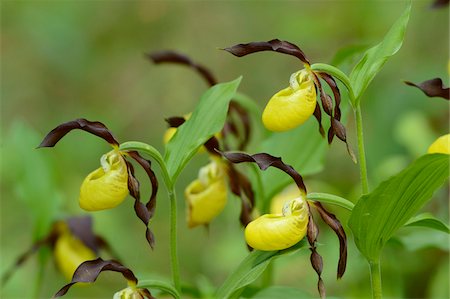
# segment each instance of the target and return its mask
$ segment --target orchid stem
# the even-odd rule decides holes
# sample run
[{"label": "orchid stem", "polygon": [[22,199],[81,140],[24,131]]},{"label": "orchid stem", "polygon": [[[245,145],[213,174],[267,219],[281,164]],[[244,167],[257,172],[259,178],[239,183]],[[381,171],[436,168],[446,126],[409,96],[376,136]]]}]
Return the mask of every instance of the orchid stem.
[{"label": "orchid stem", "polygon": [[178,256],[177,243],[177,204],[176,193],[174,187],[169,188],[170,210],[170,241],[171,263],[173,283],[177,291],[181,293],[180,277]]},{"label": "orchid stem", "polygon": [[372,298],[375,299],[381,299],[382,297],[382,293],[381,274],[380,265],[379,261],[375,262],[371,261],[369,263],[370,271],[370,275],[372,291]]},{"label": "orchid stem", "polygon": [[355,110],[355,115],[357,135],[358,143],[358,151],[360,172],[362,191],[363,195],[368,193],[369,189],[367,173],[367,168],[365,152],[363,132],[362,115],[360,106],[358,103]]}]

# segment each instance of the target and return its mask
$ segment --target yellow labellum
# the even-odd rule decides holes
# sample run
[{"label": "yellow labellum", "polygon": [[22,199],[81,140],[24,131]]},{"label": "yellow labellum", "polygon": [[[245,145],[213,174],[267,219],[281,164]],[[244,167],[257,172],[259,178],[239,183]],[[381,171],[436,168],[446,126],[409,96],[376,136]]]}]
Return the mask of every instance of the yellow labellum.
[{"label": "yellow labellum", "polygon": [[314,112],[316,105],[316,92],[314,83],[311,72],[305,69],[304,69],[291,75],[290,82],[290,86],[280,91],[273,96],[268,103],[263,112],[262,119],[264,126],[271,131],[284,131],[292,129],[304,123]]},{"label": "yellow labellum", "polygon": [[188,226],[191,228],[200,225],[205,225],[211,222],[223,209],[227,201],[227,190],[225,176],[225,166],[222,162],[213,160],[210,164],[200,169],[198,179],[194,180],[185,190],[185,197],[188,205],[187,218]]},{"label": "yellow labellum", "polygon": [[448,134],[440,137],[435,141],[432,143],[428,149],[428,154],[437,153],[450,154],[450,134]]},{"label": "yellow labellum", "polygon": [[88,211],[97,211],[112,208],[120,204],[128,194],[128,173],[125,160],[117,150],[114,150],[102,156],[101,161],[101,167],[92,172],[86,177],[81,186],[80,191],[79,203],[81,208]]},{"label": "yellow labellum", "polygon": [[60,236],[57,240],[55,244],[54,253],[55,260],[58,267],[67,279],[69,281],[71,280],[74,273],[78,266],[85,261],[95,259],[96,255],[93,250],[84,245],[82,241],[77,238],[67,231]]},{"label": "yellow labellum", "polygon": [[294,245],[306,236],[309,213],[306,201],[301,196],[286,203],[281,214],[266,214],[256,219],[248,224],[245,230],[245,238],[248,245],[257,250],[269,251],[286,249]]}]

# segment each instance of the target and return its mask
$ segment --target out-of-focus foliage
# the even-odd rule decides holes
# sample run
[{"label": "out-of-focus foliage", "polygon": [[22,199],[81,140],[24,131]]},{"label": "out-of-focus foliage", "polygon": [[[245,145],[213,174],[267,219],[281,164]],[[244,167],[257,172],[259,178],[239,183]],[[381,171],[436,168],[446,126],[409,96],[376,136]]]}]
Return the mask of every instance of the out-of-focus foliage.
[{"label": "out-of-focus foliage", "polygon": [[[44,231],[55,217],[65,214],[83,214],[77,203],[79,188],[84,177],[98,162],[98,157],[110,148],[97,142],[97,138],[74,132],[52,151],[34,150],[45,133],[58,124],[79,117],[106,122],[119,140],[141,140],[161,149],[166,117],[190,112],[206,88],[205,84],[188,69],[176,67],[157,67],[148,63],[142,54],[151,50],[170,49],[180,50],[213,70],[221,82],[244,75],[238,90],[257,100],[261,108],[275,92],[285,86],[287,76],[302,67],[291,57],[263,53],[240,60],[217,49],[237,42],[279,38],[299,44],[313,62],[330,62],[339,49],[353,46],[355,54],[361,45],[369,47],[379,42],[406,6],[404,1],[233,1],[202,2],[164,1],[2,1],[1,6],[1,203],[1,273],[12,264],[19,253]],[[370,181],[373,186],[399,171],[424,152],[432,140],[448,132],[448,102],[430,101],[420,92],[403,84],[403,80],[418,82],[434,77],[447,78],[449,33],[448,24],[448,9],[430,10],[428,1],[414,1],[409,24],[402,49],[389,60],[368,88],[362,101]],[[385,247],[383,275],[386,296],[423,297],[448,297],[448,237],[441,232],[405,228]],[[181,214],[179,239],[181,270],[187,286],[219,287],[247,254],[242,230],[238,222],[240,203],[231,197],[224,211],[209,227],[209,233],[200,228],[189,231]],[[161,191],[155,216],[150,224],[157,237],[156,249],[150,252],[141,233],[141,224],[132,212],[133,200],[127,200],[114,210],[93,213],[94,226],[114,247],[123,262],[140,277],[150,278],[170,277],[168,245],[168,200]],[[320,253],[324,258],[323,278],[329,294],[342,298],[367,296],[370,290],[367,266],[353,244],[349,248],[349,263],[345,277],[336,283],[335,274],[338,240],[324,229],[321,233]],[[328,146],[323,172],[304,178],[309,191],[332,193],[355,201],[359,193],[358,168],[351,162],[341,142]],[[278,258],[275,267],[275,284],[292,287],[315,296],[316,278],[304,250],[293,255]],[[30,298],[39,275],[37,259],[30,259],[0,291],[1,298]],[[110,297],[121,280],[120,275],[107,273],[89,288],[74,287],[70,295],[76,297]],[[65,282],[52,263],[47,264],[40,297],[48,297]],[[448,223],[448,191],[437,192],[424,209]],[[198,168],[206,162],[206,155],[199,155],[186,168],[177,181],[178,195],[195,178]],[[349,114],[347,132],[350,143],[356,145],[353,117]],[[346,224],[349,212],[336,207],[334,211]],[[305,147],[312,146],[318,133],[313,138],[304,137]],[[253,140],[251,152],[264,147]],[[143,178],[143,195],[151,189]],[[183,211],[184,199],[180,196],[179,203]],[[137,169],[137,175],[143,177],[144,173]],[[317,153],[324,147],[318,144]]]}]

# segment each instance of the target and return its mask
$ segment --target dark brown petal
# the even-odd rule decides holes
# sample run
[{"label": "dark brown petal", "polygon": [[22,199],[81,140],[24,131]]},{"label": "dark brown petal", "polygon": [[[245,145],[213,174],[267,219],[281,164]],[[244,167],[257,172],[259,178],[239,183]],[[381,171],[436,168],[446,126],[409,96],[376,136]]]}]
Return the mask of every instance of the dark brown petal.
[{"label": "dark brown petal", "polygon": [[254,193],[250,181],[242,174],[230,163],[228,166],[228,175],[230,186],[230,191],[241,199],[241,205],[240,222],[244,228],[252,221],[251,215],[254,205]]},{"label": "dark brown petal", "polygon": [[307,234],[308,242],[311,246],[315,246],[315,242],[316,242],[319,231],[318,227],[315,223],[313,218],[311,214],[310,213],[307,228]]},{"label": "dark brown petal", "polygon": [[323,80],[327,83],[331,90],[332,90],[335,102],[334,118],[335,118],[340,121],[341,116],[341,112],[340,108],[341,98],[339,89],[336,82],[333,77],[325,73],[319,73],[319,74]]},{"label": "dark brown petal", "polygon": [[285,54],[294,56],[298,58],[303,62],[307,64],[310,64],[303,51],[296,45],[286,41],[281,41],[277,39],[274,39],[267,42],[252,42],[245,44],[239,44],[222,49],[238,57],[241,57],[250,54],[263,51],[273,51]]},{"label": "dark brown petal", "polygon": [[443,7],[448,6],[450,1],[448,0],[435,0],[431,6],[433,8],[441,8]]},{"label": "dark brown petal", "polygon": [[325,134],[324,129],[322,125],[321,118],[321,110],[319,105],[317,104],[314,111],[314,116],[318,122],[319,126],[319,131],[322,136],[326,135]]},{"label": "dark brown petal", "polygon": [[440,97],[445,99],[448,100],[450,99],[450,89],[448,88],[444,88],[442,80],[439,78],[433,78],[435,79],[428,80],[421,83],[416,84],[409,81],[403,81],[408,85],[413,86],[418,88],[423,92],[429,97]]},{"label": "dark brown petal", "polygon": [[330,95],[327,94],[323,92],[322,91],[320,95],[322,106],[325,112],[330,116],[332,116],[333,112],[333,103]]},{"label": "dark brown petal", "polygon": [[174,117],[170,117],[165,119],[166,122],[168,123],[169,127],[177,128],[183,124],[186,121],[184,117],[180,117],[176,116]]},{"label": "dark brown petal", "polygon": [[306,193],[306,188],[303,182],[302,176],[292,167],[282,162],[281,158],[272,156],[266,153],[261,153],[250,155],[245,153],[233,152],[222,152],[221,154],[232,163],[236,163],[249,162],[256,163],[261,170],[265,170],[271,166],[280,169],[293,178],[299,189]]},{"label": "dark brown petal", "polygon": [[128,174],[128,189],[130,193],[130,195],[134,198],[140,198],[140,183],[136,177],[135,176],[134,172],[134,168],[132,164],[129,161],[125,160],[126,162]]},{"label": "dark brown petal", "polygon": [[339,139],[346,143],[346,145],[347,151],[351,158],[354,163],[358,162],[357,161],[356,157],[347,141],[346,136],[346,132],[345,128],[340,121],[334,118],[332,118],[331,121],[331,125],[333,129],[334,133]]},{"label": "dark brown petal", "polygon": [[204,145],[208,152],[209,153],[213,155],[218,155],[217,149],[218,150],[220,150],[219,142],[217,138],[213,136],[204,143]]},{"label": "dark brown petal", "polygon": [[[229,113],[233,112],[231,111],[236,111],[237,115],[238,115],[243,129],[243,133],[241,137],[238,131],[236,135],[236,136],[241,138],[239,139],[241,139],[240,143],[237,148],[238,150],[242,150],[246,148],[250,139],[250,134],[251,130],[250,123],[250,118],[247,111],[238,103],[231,100],[229,108]],[[237,127],[236,125],[233,126]]]},{"label": "dark brown petal", "polygon": [[72,234],[82,241],[86,246],[90,248],[96,253],[98,253],[99,245],[97,242],[97,238],[93,231],[92,224],[92,218],[89,216],[80,216],[78,217],[72,217],[67,219],[67,224]]},{"label": "dark brown petal", "polygon": [[339,240],[340,246],[340,255],[338,264],[337,277],[339,280],[343,275],[346,269],[347,257],[347,240],[345,232],[340,222],[334,214],[330,213],[318,202],[314,202],[314,204],[318,210],[319,214],[324,221],[336,234]]},{"label": "dark brown petal", "polygon": [[[155,174],[151,168],[151,162],[143,158],[138,152],[134,151],[129,151],[128,155],[141,165],[147,174],[151,182],[152,190],[149,200],[145,206],[140,200],[139,193],[134,192],[130,193],[135,199],[134,208],[135,212],[138,217],[146,226],[146,238],[148,242],[153,249],[154,245],[154,236],[148,226],[151,218],[153,217],[156,206],[156,197],[158,189],[158,182]],[[130,182],[130,175],[129,177],[129,186],[136,183]]]},{"label": "dark brown petal", "polygon": [[169,51],[161,51],[153,52],[146,54],[146,57],[150,59],[153,63],[157,64],[162,63],[174,63],[184,65],[189,67],[193,69],[199,73],[204,80],[210,85],[216,85],[217,81],[212,74],[210,70],[203,66],[194,62],[188,57],[182,54],[178,53],[174,51]]},{"label": "dark brown petal", "polygon": [[81,264],[75,271],[73,276],[71,282],[60,289],[53,297],[56,298],[65,295],[72,285],[82,282],[83,283],[90,283],[95,282],[100,273],[104,271],[112,271],[121,273],[127,280],[135,284],[137,284],[138,281],[132,271],[117,261],[113,260],[104,260],[100,258],[95,259],[97,260],[86,261]]},{"label": "dark brown petal", "polygon": [[111,132],[103,123],[95,121],[93,122],[81,118],[75,120],[64,123],[58,126],[48,133],[38,147],[52,147],[56,145],[66,134],[75,129],[79,129],[90,133],[99,137],[103,139],[112,145],[119,145],[118,141],[114,138]]}]

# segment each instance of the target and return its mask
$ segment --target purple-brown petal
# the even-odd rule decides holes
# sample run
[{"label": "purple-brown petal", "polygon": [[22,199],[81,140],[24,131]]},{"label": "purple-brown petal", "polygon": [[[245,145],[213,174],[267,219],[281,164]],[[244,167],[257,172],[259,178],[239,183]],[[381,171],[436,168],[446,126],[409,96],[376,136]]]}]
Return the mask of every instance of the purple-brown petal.
[{"label": "purple-brown petal", "polygon": [[112,145],[118,145],[119,143],[114,137],[110,130],[102,123],[97,121],[92,122],[82,118],[64,123],[58,126],[49,132],[45,137],[38,147],[52,147],[56,145],[66,134],[75,129],[79,129],[90,133],[99,137],[103,139],[107,142]]},{"label": "purple-brown petal", "polygon": [[450,89],[443,86],[443,81],[439,78],[436,78],[429,80],[416,84],[412,82],[408,81],[404,81],[405,84],[416,87],[419,89],[429,97],[440,97],[445,99],[448,100],[450,99]]}]

